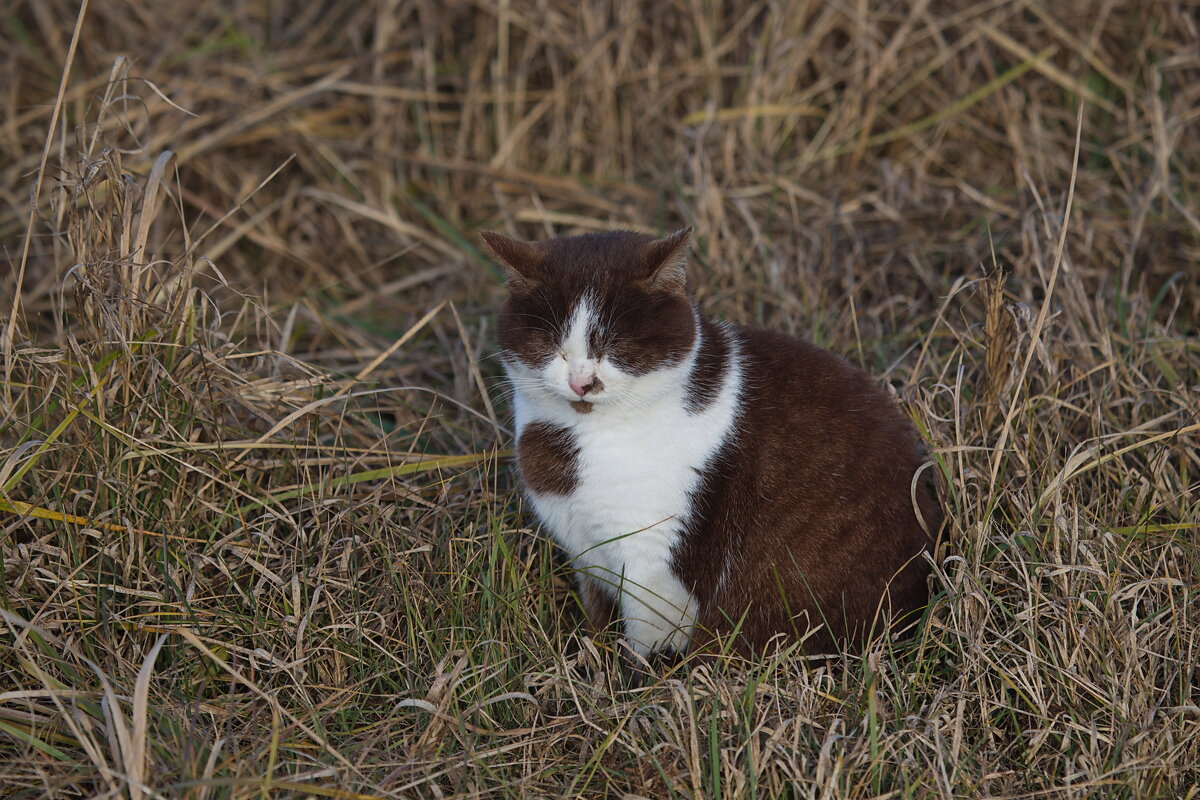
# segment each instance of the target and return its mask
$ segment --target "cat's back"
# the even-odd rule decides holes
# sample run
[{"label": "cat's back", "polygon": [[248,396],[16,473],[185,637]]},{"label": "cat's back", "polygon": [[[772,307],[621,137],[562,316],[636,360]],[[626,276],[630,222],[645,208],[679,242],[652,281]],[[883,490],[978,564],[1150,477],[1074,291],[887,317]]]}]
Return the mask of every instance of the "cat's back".
[{"label": "cat's back", "polygon": [[830,351],[808,342],[779,332],[751,326],[733,326],[738,341],[743,378],[742,401],[742,431],[745,436],[753,437],[759,457],[780,451],[806,455],[804,459],[792,459],[795,467],[824,471],[826,462],[857,456],[857,472],[879,463],[879,458],[898,467],[916,466],[923,458],[914,432],[891,398],[872,376]]}]

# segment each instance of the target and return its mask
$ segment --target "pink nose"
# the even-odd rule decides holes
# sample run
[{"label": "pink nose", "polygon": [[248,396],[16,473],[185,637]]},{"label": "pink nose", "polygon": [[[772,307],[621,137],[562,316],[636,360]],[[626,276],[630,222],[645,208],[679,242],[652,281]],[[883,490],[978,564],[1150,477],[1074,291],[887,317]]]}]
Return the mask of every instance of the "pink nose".
[{"label": "pink nose", "polygon": [[570,386],[573,392],[582,397],[592,390],[597,381],[594,375],[587,379],[578,379],[573,377],[570,381]]},{"label": "pink nose", "polygon": [[588,393],[598,391],[603,387],[603,385],[593,370],[586,367],[574,367],[570,370],[569,377],[569,384],[573,392],[582,398]]}]

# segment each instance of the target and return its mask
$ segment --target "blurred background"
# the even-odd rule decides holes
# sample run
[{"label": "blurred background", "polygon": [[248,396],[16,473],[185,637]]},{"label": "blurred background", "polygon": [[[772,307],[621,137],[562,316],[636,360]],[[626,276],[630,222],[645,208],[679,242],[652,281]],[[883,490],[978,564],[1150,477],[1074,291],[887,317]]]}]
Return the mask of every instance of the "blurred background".
[{"label": "blurred background", "polygon": [[[120,153],[122,168],[144,176],[161,153],[171,149],[172,213],[160,213],[147,261],[178,261],[185,238],[216,227],[196,248],[237,291],[268,292],[271,304],[360,301],[364,322],[395,323],[448,296],[470,305],[494,302],[494,274],[481,262],[473,234],[484,227],[535,236],[619,226],[661,231],[688,222],[698,226],[698,287],[707,304],[730,316],[794,329],[839,328],[853,296],[873,334],[903,329],[962,277],[974,279],[993,261],[1038,284],[1030,237],[1061,216],[1070,179],[1078,108],[1083,107],[1075,215],[1068,238],[1065,290],[1087,289],[1111,310],[1132,292],[1180,297],[1182,318],[1196,318],[1197,22],[1189,4],[1116,2],[746,2],[542,2],[90,3],[52,138],[26,282],[31,311],[70,258],[47,205],[61,184],[87,179],[105,153]],[[0,231],[14,265],[79,6],[72,1],[11,2],[0,22],[6,40]]]}]

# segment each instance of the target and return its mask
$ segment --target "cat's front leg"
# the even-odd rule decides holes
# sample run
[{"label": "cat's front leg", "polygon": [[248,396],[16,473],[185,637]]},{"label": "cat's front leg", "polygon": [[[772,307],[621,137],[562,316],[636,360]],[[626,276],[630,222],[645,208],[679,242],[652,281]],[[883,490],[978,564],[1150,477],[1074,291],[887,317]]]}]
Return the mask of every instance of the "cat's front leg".
[{"label": "cat's front leg", "polygon": [[620,584],[620,605],[626,640],[638,656],[648,660],[656,653],[685,653],[690,643],[699,607],[697,600],[666,563],[627,563]]}]

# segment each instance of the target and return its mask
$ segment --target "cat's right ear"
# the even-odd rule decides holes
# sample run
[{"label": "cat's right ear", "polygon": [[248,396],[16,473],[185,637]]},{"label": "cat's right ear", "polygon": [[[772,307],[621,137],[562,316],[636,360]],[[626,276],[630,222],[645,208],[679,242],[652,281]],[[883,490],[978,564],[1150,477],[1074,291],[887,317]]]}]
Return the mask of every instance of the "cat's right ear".
[{"label": "cat's right ear", "polygon": [[686,271],[688,251],[694,227],[690,225],[665,238],[650,242],[643,251],[647,264],[651,271],[650,284],[656,290],[682,295],[686,289]]},{"label": "cat's right ear", "polygon": [[526,290],[539,280],[539,268],[545,258],[545,252],[539,244],[511,238],[492,231],[481,231],[480,236],[485,248],[504,272],[508,287],[513,291]]}]

